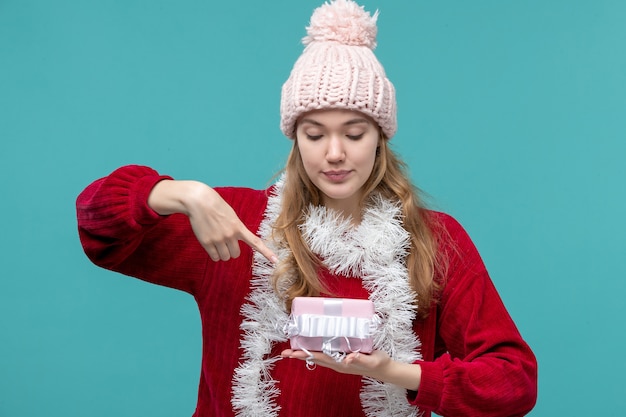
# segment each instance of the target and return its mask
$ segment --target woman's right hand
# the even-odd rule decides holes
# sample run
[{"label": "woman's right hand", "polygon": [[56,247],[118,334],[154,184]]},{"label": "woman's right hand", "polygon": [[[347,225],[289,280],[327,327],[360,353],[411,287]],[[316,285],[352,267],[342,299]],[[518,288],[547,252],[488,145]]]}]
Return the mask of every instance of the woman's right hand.
[{"label": "woman's right hand", "polygon": [[203,183],[196,181],[163,180],[156,184],[149,195],[148,204],[154,211],[161,215],[167,215],[175,213],[182,213],[188,216],[192,228],[197,239],[214,261],[226,261],[240,256],[239,240],[241,240],[260,253],[273,263],[277,263],[277,257],[263,242],[260,238],[250,231],[241,221],[235,212],[214,189]]}]

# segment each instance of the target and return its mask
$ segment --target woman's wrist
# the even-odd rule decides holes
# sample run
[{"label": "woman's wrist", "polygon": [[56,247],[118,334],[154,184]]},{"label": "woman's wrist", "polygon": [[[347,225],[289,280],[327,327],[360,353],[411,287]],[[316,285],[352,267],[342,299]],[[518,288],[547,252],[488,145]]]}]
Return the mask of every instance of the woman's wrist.
[{"label": "woman's wrist", "polygon": [[156,184],[153,188],[148,198],[148,206],[157,213],[161,215],[167,215],[177,213],[189,215],[189,208],[193,199],[198,199],[200,194],[205,191],[208,186],[197,181],[177,180],[163,180]]},{"label": "woman's wrist", "polygon": [[417,391],[421,381],[421,366],[418,364],[410,363],[404,363],[392,360],[387,365],[378,379],[384,382],[390,383],[404,388],[408,390]]}]

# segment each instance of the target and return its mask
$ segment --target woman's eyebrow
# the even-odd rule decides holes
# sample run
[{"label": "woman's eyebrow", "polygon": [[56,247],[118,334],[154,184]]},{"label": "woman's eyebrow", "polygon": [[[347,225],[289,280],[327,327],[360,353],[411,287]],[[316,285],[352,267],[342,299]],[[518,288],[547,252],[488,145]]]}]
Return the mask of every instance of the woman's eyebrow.
[{"label": "woman's eyebrow", "polygon": [[316,121],[316,120],[304,118],[303,120],[302,118],[301,124],[306,123],[312,124],[318,126],[323,126],[323,124],[319,122]]},{"label": "woman's eyebrow", "polygon": [[[365,118],[355,118],[347,121],[342,124],[345,125],[351,125],[356,124],[365,123],[369,124],[369,120]],[[306,118],[302,119],[301,124],[306,123],[313,124],[313,125],[322,127],[325,126],[321,123],[315,120],[309,118]]]},{"label": "woman's eyebrow", "polygon": [[369,124],[370,123],[368,119],[364,118],[354,118],[356,119],[352,119],[344,123],[344,125],[350,125],[354,124],[365,123]]}]

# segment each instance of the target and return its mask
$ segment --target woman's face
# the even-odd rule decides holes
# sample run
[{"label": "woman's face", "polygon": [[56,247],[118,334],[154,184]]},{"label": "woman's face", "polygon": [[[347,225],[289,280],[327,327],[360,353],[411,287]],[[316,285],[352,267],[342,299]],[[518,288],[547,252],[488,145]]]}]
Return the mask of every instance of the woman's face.
[{"label": "woman's face", "polygon": [[352,216],[356,219],[360,218],[360,202],[363,186],[369,178],[373,168],[380,139],[378,128],[372,120],[356,111],[333,109],[315,111],[304,114],[297,123],[296,138],[305,171],[312,182],[321,192],[324,205]]}]

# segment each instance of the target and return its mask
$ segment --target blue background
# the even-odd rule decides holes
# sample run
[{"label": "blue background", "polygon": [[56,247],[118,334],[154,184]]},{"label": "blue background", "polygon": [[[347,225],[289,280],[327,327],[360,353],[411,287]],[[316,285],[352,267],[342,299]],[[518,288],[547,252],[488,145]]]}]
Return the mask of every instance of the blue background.
[{"label": "blue background", "polygon": [[[198,179],[214,185],[265,187],[284,162],[290,145],[278,129],[280,88],[302,48],[299,42],[312,11],[322,0],[159,1],[0,0],[0,171],[2,193],[0,247],[0,417],[47,416],[190,416],[194,409],[199,374],[201,339],[197,309],[190,295],[154,286],[96,268],[83,255],[76,233],[74,200],[87,183],[126,163],[146,164],[180,179]],[[539,397],[533,416],[625,415],[626,411],[625,306],[626,162],[626,2],[620,0],[482,1],[366,0],[367,10],[380,9],[378,56],[398,90],[399,130],[392,143],[409,165],[415,182],[432,196],[433,206],[456,216],[472,235],[512,316],[537,355],[540,364]]]}]

